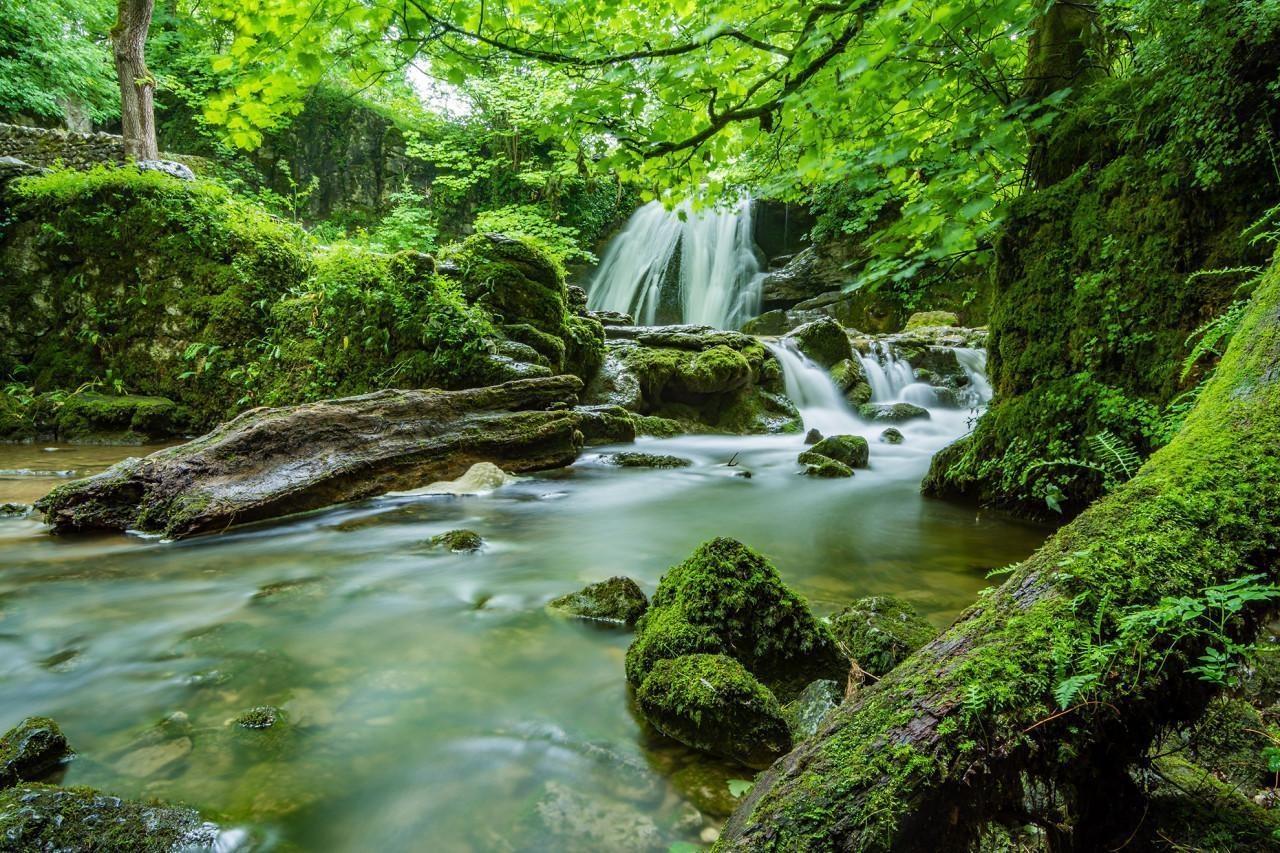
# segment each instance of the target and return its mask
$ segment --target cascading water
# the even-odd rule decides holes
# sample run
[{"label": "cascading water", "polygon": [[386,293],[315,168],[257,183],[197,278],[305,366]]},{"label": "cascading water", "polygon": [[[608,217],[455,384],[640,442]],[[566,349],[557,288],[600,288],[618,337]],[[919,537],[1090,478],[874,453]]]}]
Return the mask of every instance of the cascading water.
[{"label": "cascading water", "polygon": [[755,244],[750,200],[744,200],[731,209],[693,210],[687,203],[669,211],[657,200],[640,207],[610,244],[587,290],[590,309],[629,312],[641,325],[653,325],[661,321],[703,324],[731,330],[759,313],[762,270]]}]

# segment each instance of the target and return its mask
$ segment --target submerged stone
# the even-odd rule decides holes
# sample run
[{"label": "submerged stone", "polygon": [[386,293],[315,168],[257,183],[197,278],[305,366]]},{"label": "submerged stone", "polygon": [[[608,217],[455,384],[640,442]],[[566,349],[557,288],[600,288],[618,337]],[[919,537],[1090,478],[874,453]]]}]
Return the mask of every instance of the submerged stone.
[{"label": "submerged stone", "polygon": [[639,705],[647,720],[662,733],[691,747],[735,760],[749,767],[764,768],[791,748],[791,735],[776,697],[737,661],[724,655],[710,654],[694,654],[658,661],[644,680],[636,694]]},{"label": "submerged stone", "polygon": [[620,467],[669,469],[687,467],[692,464],[690,460],[680,457],[669,455],[638,452],[619,452],[602,456],[602,460],[610,464]]},{"label": "submerged stone", "polygon": [[284,712],[274,706],[265,705],[253,708],[243,713],[236,718],[236,726],[247,729],[269,729],[284,721]]},{"label": "submerged stone", "polygon": [[637,625],[637,635],[626,655],[626,670],[629,683],[638,688],[658,661],[695,653],[724,654],[734,658],[776,694],[788,699],[815,678],[844,678],[849,664],[839,653],[829,629],[813,617],[804,600],[784,584],[770,561],[733,539],[719,538],[702,544],[690,557],[664,574],[647,612]]},{"label": "submerged stone", "polygon": [[886,429],[880,434],[879,439],[882,443],[891,444],[901,444],[905,439],[903,433],[896,428],[891,427]]},{"label": "submerged stone", "polygon": [[927,419],[931,417],[927,409],[910,403],[890,403],[880,404],[868,403],[858,407],[858,414],[867,421],[882,423],[903,423],[919,419]]},{"label": "submerged stone", "polygon": [[547,605],[550,609],[584,619],[633,626],[648,608],[648,599],[638,585],[631,579],[621,575],[591,584],[579,591],[553,600]]},{"label": "submerged stone", "polygon": [[446,532],[433,537],[427,542],[431,547],[444,548],[455,553],[476,553],[483,547],[483,540],[479,534],[467,529],[459,529]]},{"label": "submerged stone", "polygon": [[633,806],[582,793],[558,781],[547,781],[535,807],[539,827],[526,830],[529,834],[540,837],[531,845],[525,840],[510,849],[527,850],[545,849],[568,853],[584,853],[609,850],[613,853],[644,853],[668,848],[663,835],[653,818]]},{"label": "submerged stone", "polygon": [[220,833],[217,825],[205,821],[192,809],[129,801],[85,787],[61,788],[38,784],[23,784],[0,792],[0,842],[7,851],[74,851],[88,853],[99,851],[127,851],[131,853],[169,853],[217,848]]},{"label": "submerged stone", "polygon": [[931,640],[937,633],[936,629],[915,611],[910,604],[894,596],[876,596],[860,599],[831,617],[831,629],[843,651],[865,671],[876,677],[882,677],[913,652]]},{"label": "submerged stone", "polygon": [[0,737],[0,789],[24,781],[36,781],[73,757],[74,753],[57,724],[51,719],[43,717],[29,717]]},{"label": "submerged stone", "polygon": [[789,726],[794,740],[801,741],[813,736],[828,713],[840,705],[844,697],[844,691],[840,684],[834,680],[825,679],[812,682],[792,701],[783,706],[783,714]]}]

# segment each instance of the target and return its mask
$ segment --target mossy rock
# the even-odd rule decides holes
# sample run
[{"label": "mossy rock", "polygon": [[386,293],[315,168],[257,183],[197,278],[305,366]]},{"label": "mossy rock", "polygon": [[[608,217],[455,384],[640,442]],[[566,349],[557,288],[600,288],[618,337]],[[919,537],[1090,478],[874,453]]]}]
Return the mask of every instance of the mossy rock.
[{"label": "mossy rock", "polygon": [[1212,701],[1201,718],[1185,736],[1188,756],[1198,764],[1212,771],[1217,777],[1234,785],[1249,795],[1274,784],[1275,774],[1270,772],[1264,750],[1274,746],[1280,733],[1270,726],[1256,708],[1241,699],[1221,697]]},{"label": "mossy rock", "polygon": [[875,596],[859,600],[832,616],[830,622],[832,632],[845,653],[865,671],[877,677],[882,677],[913,652],[931,640],[938,633],[910,604],[894,596]]},{"label": "mossy rock", "polygon": [[123,800],[86,787],[61,788],[36,784],[25,784],[0,791],[0,836],[9,851],[73,851],[77,853],[95,853],[99,851],[127,851],[131,853],[171,853],[192,849],[212,849],[218,837],[218,826],[203,820],[193,809]]},{"label": "mossy rock", "polygon": [[20,519],[29,517],[33,513],[33,508],[30,504],[8,503],[0,504],[0,519]]},{"label": "mossy rock", "polygon": [[1180,755],[1168,755],[1154,759],[1155,781],[1143,827],[1147,834],[1159,843],[1155,849],[1202,851],[1255,851],[1273,853],[1280,850],[1280,812],[1255,803],[1233,787],[1216,778],[1212,771],[1190,762]]},{"label": "mossy rock", "polygon": [[853,468],[841,462],[811,451],[807,451],[800,454],[797,460],[804,467],[803,474],[815,478],[833,479],[853,477],[855,473]]},{"label": "mossy rock", "polygon": [[565,355],[563,368],[565,372],[578,376],[586,383],[591,381],[599,371],[605,359],[605,337],[604,326],[596,319],[572,315],[567,318],[564,336]]},{"label": "mossy rock", "polygon": [[900,424],[915,420],[930,419],[930,414],[927,409],[910,403],[900,402],[882,404],[868,403],[858,407],[858,413],[864,419],[873,423],[887,423]]},{"label": "mossy rock", "polygon": [[856,358],[849,358],[841,361],[831,368],[830,373],[833,381],[844,395],[849,404],[855,407],[870,402],[872,391],[865,369],[860,360]]},{"label": "mossy rock", "polygon": [[262,730],[276,727],[283,724],[286,718],[282,710],[274,706],[265,705],[252,708],[237,716],[235,724],[241,728],[253,730]]},{"label": "mossy rock", "polygon": [[830,369],[840,363],[853,358],[853,351],[847,334],[843,326],[837,321],[829,317],[823,317],[805,324],[788,333],[785,340],[795,345],[797,349],[810,359],[822,367]]},{"label": "mossy rock", "polygon": [[552,600],[548,605],[550,609],[587,620],[633,626],[648,608],[648,598],[632,579],[622,576],[617,576],[587,586],[581,590]]},{"label": "mossy rock", "polygon": [[481,536],[473,531],[466,529],[459,529],[445,532],[432,537],[428,542],[429,547],[445,549],[454,553],[476,553],[482,549],[484,542]]},{"label": "mossy rock", "polygon": [[74,753],[55,721],[44,717],[32,717],[24,720],[0,737],[0,788],[8,787],[22,781],[38,781],[73,757]]},{"label": "mossy rock", "polygon": [[690,460],[684,458],[671,455],[627,451],[608,454],[602,457],[603,461],[619,467],[636,468],[672,469],[687,467],[692,464]]},{"label": "mossy rock", "polygon": [[631,419],[634,425],[637,436],[645,436],[666,438],[697,431],[697,429],[689,429],[687,425],[677,420],[657,416],[632,414]]},{"label": "mossy rock", "polygon": [[91,392],[84,392],[69,396],[57,410],[54,421],[58,438],[72,443],[81,442],[139,443],[160,440],[180,435],[190,427],[190,417],[184,408],[166,398],[134,395],[112,396]]},{"label": "mossy rock", "polygon": [[789,699],[814,679],[846,677],[848,666],[827,627],[814,618],[804,600],[786,586],[770,561],[733,539],[718,538],[702,544],[690,557],[664,574],[645,616],[637,624],[637,635],[626,655],[626,673],[631,685],[638,687],[659,660],[700,653],[731,655],[778,696]]},{"label": "mossy rock", "polygon": [[904,330],[909,331],[921,328],[942,327],[956,327],[959,323],[959,318],[955,313],[947,311],[926,311],[912,314],[908,319]]},{"label": "mossy rock", "polygon": [[824,438],[810,448],[807,452],[832,459],[851,468],[867,468],[869,461],[869,446],[867,440],[861,436],[849,435],[835,435]]},{"label": "mossy rock", "polygon": [[882,431],[879,437],[879,441],[886,444],[896,445],[904,443],[905,437],[901,431],[893,427],[889,427]]},{"label": "mossy rock", "polygon": [[720,654],[693,654],[657,661],[636,692],[637,702],[646,719],[660,732],[693,748],[737,761],[749,767],[764,768],[791,748],[790,732],[776,697],[736,660]]},{"label": "mossy rock", "polygon": [[808,739],[814,735],[827,715],[843,702],[845,691],[839,682],[827,679],[821,679],[811,683],[794,699],[783,707],[783,714],[790,728],[793,740],[797,742]]},{"label": "mossy rock", "polygon": [[567,294],[563,271],[555,260],[531,242],[521,238],[492,233],[473,235],[443,255],[458,267],[463,290],[469,302],[480,305],[509,324],[526,324],[548,335],[563,339],[567,320]]}]

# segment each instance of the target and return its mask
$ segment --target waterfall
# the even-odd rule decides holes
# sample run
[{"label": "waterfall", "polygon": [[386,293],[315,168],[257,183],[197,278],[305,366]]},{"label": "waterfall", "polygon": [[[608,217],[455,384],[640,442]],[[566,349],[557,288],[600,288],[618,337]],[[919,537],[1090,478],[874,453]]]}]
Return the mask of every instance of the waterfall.
[{"label": "waterfall", "polygon": [[987,375],[987,350],[972,348],[955,348],[955,353],[957,361],[969,380],[969,384],[964,390],[964,403],[972,408],[983,406],[992,399],[993,390]]},{"label": "waterfall", "polygon": [[872,344],[872,351],[868,354],[858,356],[872,390],[871,400],[875,402],[885,402],[899,399],[904,391],[915,382],[914,370],[908,361],[900,357],[885,345],[877,341]]},{"label": "waterfall", "polygon": [[787,342],[774,343],[764,342],[782,366],[786,395],[799,410],[805,428],[816,428],[825,435],[857,432],[863,425],[831,378],[828,372],[805,356]]},{"label": "waterfall", "polygon": [[657,200],[640,207],[608,246],[601,263],[588,286],[589,308],[631,313],[641,325],[655,325],[662,313],[665,321],[702,324],[732,330],[759,313],[761,281],[764,275],[754,242],[750,200],[743,200],[731,209],[692,210],[688,202],[668,212]]}]

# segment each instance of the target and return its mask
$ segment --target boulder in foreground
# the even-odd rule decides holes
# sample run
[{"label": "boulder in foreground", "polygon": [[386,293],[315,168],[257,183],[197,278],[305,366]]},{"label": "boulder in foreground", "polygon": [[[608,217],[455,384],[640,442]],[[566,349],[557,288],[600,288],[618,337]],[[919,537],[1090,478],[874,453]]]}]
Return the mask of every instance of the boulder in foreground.
[{"label": "boulder in foreground", "polygon": [[386,390],[360,396],[282,408],[253,409],[193,441],[138,459],[128,459],[95,476],[59,487],[37,503],[54,532],[97,530],[136,530],[178,538],[415,487],[460,476],[477,462],[490,461],[509,471],[520,472],[567,466],[577,457],[582,441],[574,405],[582,383],[573,376],[516,380],[500,385],[460,391],[422,390]]}]

